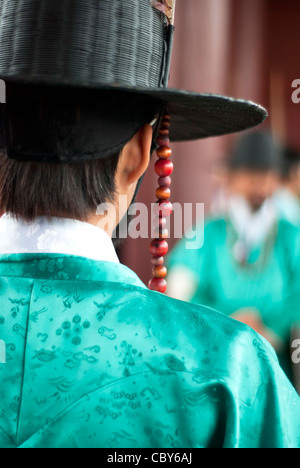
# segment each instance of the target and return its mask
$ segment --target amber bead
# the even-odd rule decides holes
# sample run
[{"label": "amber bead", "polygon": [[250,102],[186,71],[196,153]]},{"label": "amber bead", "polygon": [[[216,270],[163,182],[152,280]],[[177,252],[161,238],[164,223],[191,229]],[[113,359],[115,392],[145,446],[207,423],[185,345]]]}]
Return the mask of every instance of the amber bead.
[{"label": "amber bead", "polygon": [[161,127],[167,128],[170,129],[171,124],[170,119],[164,118],[163,118],[161,122]]},{"label": "amber bead", "polygon": [[172,153],[172,151],[170,147],[166,146],[160,146],[157,150],[156,152],[158,157],[161,159],[169,159],[171,157]]},{"label": "amber bead", "polygon": [[154,231],[154,235],[155,239],[167,239],[169,237],[169,233],[168,229],[155,229]]},{"label": "amber bead", "polygon": [[160,127],[159,131],[159,135],[168,136],[169,136],[170,131],[168,127],[161,126],[163,127]]},{"label": "amber bead", "polygon": [[152,241],[150,245],[150,252],[154,258],[162,257],[166,255],[168,252],[168,243],[164,240],[158,240],[156,239]]},{"label": "amber bead", "polygon": [[165,120],[170,121],[171,119],[171,118],[170,114],[165,113],[164,115],[163,113],[162,119]]},{"label": "amber bead", "polygon": [[156,278],[152,278],[149,283],[148,286],[149,289],[163,294],[166,292],[167,288],[167,284],[165,280],[164,279]]},{"label": "amber bead", "polygon": [[152,273],[154,278],[165,278],[167,275],[167,269],[164,265],[160,265],[158,266],[154,266]]},{"label": "amber bead", "polygon": [[160,187],[170,187],[171,185],[171,179],[168,175],[167,177],[161,177],[158,179],[158,183]]},{"label": "amber bead", "polygon": [[171,190],[167,187],[159,187],[156,191],[156,197],[160,200],[165,200],[169,199],[171,194]]},{"label": "amber bead", "polygon": [[172,161],[168,160],[160,159],[155,163],[155,171],[158,176],[162,177],[166,177],[171,175],[173,171],[174,167]]},{"label": "amber bead", "polygon": [[155,266],[160,266],[164,264],[164,257],[160,257],[156,258],[153,258],[151,259],[151,263]]}]

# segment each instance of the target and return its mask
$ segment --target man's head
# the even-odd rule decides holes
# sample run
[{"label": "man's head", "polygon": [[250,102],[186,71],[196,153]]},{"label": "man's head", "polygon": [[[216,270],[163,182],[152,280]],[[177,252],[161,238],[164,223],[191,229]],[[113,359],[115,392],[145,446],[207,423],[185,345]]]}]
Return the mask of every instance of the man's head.
[{"label": "man's head", "polygon": [[38,216],[49,216],[67,217],[101,225],[101,216],[96,215],[97,208],[100,204],[109,203],[115,206],[118,223],[125,214],[125,206],[120,212],[118,200],[120,195],[126,195],[128,208],[133,198],[139,178],[143,175],[147,168],[149,163],[152,140],[152,128],[145,124],[125,146],[121,152],[106,159],[91,161],[83,163],[69,163],[59,164],[42,162],[20,161],[9,159],[4,154],[0,154],[0,212],[7,212],[29,221],[33,220]]},{"label": "man's head", "polygon": [[241,196],[246,200],[253,211],[256,211],[261,208],[265,201],[273,195],[278,185],[278,173],[274,171],[248,169],[238,169],[234,170],[231,170],[229,176],[229,184],[231,192]]},{"label": "man's head", "polygon": [[258,210],[268,198],[272,196],[278,185],[279,177],[280,153],[272,139],[268,133],[254,132],[247,135],[240,140],[234,150],[229,163],[229,183],[231,192],[239,195],[246,199],[253,211]]},{"label": "man's head", "polygon": [[[0,212],[8,212],[21,217],[29,221],[40,215],[67,217],[90,222],[101,225],[102,216],[96,216],[97,206],[108,202],[116,207],[114,216],[116,225],[124,215],[134,196],[138,182],[146,170],[149,162],[152,147],[153,129],[149,124],[157,110],[155,102],[135,100],[134,96],[117,96],[113,99],[106,95],[97,106],[90,101],[90,95],[71,92],[64,97],[55,90],[57,100],[53,102],[50,90],[24,90],[18,87],[10,87],[9,92],[9,106],[7,110],[6,139],[9,158],[3,153],[0,157]],[[120,195],[127,197],[127,203],[120,208],[118,201]],[[74,160],[66,163],[64,158]]]}]

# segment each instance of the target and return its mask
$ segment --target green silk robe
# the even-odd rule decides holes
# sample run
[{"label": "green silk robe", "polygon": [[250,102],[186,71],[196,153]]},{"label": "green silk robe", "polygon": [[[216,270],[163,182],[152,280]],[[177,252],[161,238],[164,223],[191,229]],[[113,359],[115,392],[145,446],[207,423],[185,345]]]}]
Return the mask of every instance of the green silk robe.
[{"label": "green silk robe", "polygon": [[300,447],[300,400],[279,366],[274,352],[266,342],[248,327],[210,309],[177,301],[148,290],[132,271],[121,265],[62,255],[46,254],[17,254],[0,257],[0,338],[6,346],[6,363],[0,364],[0,448],[122,448],[279,447]]},{"label": "green silk robe", "polygon": [[[202,248],[197,250],[185,250],[185,240],[180,241],[169,257],[168,261],[170,270],[175,266],[181,265],[192,273],[195,284],[195,290],[193,296],[185,299],[193,303],[208,306],[228,315],[232,314],[244,308],[254,308],[259,312],[262,322],[282,340],[284,347],[278,355],[281,364],[287,375],[291,378],[290,347],[290,335],[291,327],[300,320],[300,231],[289,223],[283,220],[279,221],[273,238],[267,243],[251,252],[248,265],[241,267],[234,258],[232,251],[232,246],[237,238],[230,222],[224,218],[207,219],[204,231],[204,244]],[[197,231],[203,228],[199,225]]]},{"label": "green silk robe", "polygon": [[[190,299],[191,303],[202,304],[229,315],[240,309],[250,307],[258,309],[264,324],[272,330],[285,341],[289,338],[290,325],[300,318],[300,304],[296,304],[287,311],[285,307],[285,300],[295,291],[300,290],[300,233],[298,229],[285,221],[279,222],[275,241],[267,247],[258,249],[252,252],[247,266],[241,267],[233,257],[230,238],[233,234],[228,230],[229,222],[224,219],[213,219],[207,221],[204,232],[204,244],[201,249],[193,250],[185,250],[185,240],[180,241],[169,257],[168,261],[170,270],[174,266],[182,265],[193,273],[196,285],[194,294]],[[260,260],[264,258],[264,263]],[[197,229],[201,229],[200,225]]]}]

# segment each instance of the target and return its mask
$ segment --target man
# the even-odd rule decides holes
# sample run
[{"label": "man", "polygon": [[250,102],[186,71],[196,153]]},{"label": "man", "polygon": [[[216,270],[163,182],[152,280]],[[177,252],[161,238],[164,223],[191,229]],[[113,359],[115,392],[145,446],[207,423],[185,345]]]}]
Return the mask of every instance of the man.
[{"label": "man", "polygon": [[282,162],[280,188],[275,192],[274,199],[281,218],[285,219],[300,228],[300,153],[295,149],[290,147],[286,147],[283,152],[283,160]]},{"label": "man", "polygon": [[[0,76],[7,82],[7,101],[3,123],[5,150],[0,162],[0,209],[6,213],[1,221],[0,302],[0,334],[7,347],[6,363],[0,366],[0,447],[91,447],[141,448],[298,446],[300,401],[281,371],[273,352],[261,337],[246,327],[207,309],[179,302],[147,289],[133,272],[118,263],[110,237],[129,207],[148,164],[158,129],[166,129],[166,125],[160,126],[161,116],[167,109],[171,116],[173,139],[186,139],[238,130],[259,123],[265,116],[264,111],[252,104],[223,98],[166,90],[173,27],[169,23],[173,17],[165,4],[162,13],[153,8],[148,0],[117,1],[113,0],[73,1],[66,20],[68,1],[43,3],[38,10],[34,1],[17,2],[11,0],[2,2],[1,21]],[[109,224],[97,206],[110,201]],[[128,200],[124,208],[117,203],[121,194]]]},{"label": "man", "polygon": [[[287,309],[286,302],[290,294],[300,283],[299,259],[300,249],[299,231],[284,220],[278,220],[278,213],[272,198],[278,184],[280,164],[280,151],[273,142],[269,134],[260,132],[251,132],[239,140],[229,163],[228,182],[230,189],[226,210],[218,216],[206,221],[203,248],[196,250],[185,250],[186,240],[180,242],[170,257],[169,295],[212,307],[249,325],[266,338],[275,349],[286,372],[290,374],[290,333],[294,322],[299,316],[299,309],[296,303]],[[181,297],[175,294],[179,289]],[[196,229],[204,229],[201,225]],[[177,286],[180,282],[181,288]]]}]

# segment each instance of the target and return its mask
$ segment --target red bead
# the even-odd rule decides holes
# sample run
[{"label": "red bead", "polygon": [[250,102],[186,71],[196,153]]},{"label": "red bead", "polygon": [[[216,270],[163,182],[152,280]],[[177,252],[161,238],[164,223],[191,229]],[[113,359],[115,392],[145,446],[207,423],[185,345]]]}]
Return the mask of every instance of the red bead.
[{"label": "red bead", "polygon": [[173,207],[171,202],[165,201],[160,201],[154,205],[154,210],[153,210],[155,215],[161,217],[161,218],[165,218],[170,216],[173,210]]},{"label": "red bead", "polygon": [[171,179],[168,175],[167,177],[161,177],[158,179],[158,183],[160,187],[170,187],[171,185]]},{"label": "red bead", "polygon": [[165,278],[167,275],[167,268],[163,265],[159,265],[161,266],[155,266],[152,271],[153,277],[156,278]]},{"label": "red bead", "polygon": [[160,266],[164,264],[164,257],[160,257],[156,258],[153,258],[151,259],[151,263],[155,266]]},{"label": "red bead", "polygon": [[159,202],[159,207],[160,207],[159,211],[160,217],[165,218],[170,216],[173,210],[173,207],[172,203],[164,201],[163,202]]},{"label": "red bead", "polygon": [[168,136],[160,135],[157,139],[157,141],[156,141],[159,146],[165,146],[169,147],[170,145],[170,140]]},{"label": "red bead", "polygon": [[172,162],[173,161],[160,159],[155,164],[155,171],[158,176],[162,177],[166,177],[171,175],[174,167]]},{"label": "red bead", "polygon": [[172,151],[170,147],[166,146],[160,146],[157,150],[157,156],[161,159],[167,159],[171,157],[172,153]]},{"label": "red bead", "polygon": [[171,118],[170,114],[166,113],[164,114],[163,114],[162,118],[163,120],[167,120],[170,121],[171,119]]},{"label": "red bead", "polygon": [[156,191],[156,197],[160,200],[165,200],[169,199],[171,194],[171,190],[167,187],[159,187]]},{"label": "red bead", "polygon": [[165,280],[164,279],[154,278],[152,279],[151,279],[148,285],[148,287],[149,289],[163,294],[165,293],[167,288],[167,284]]},{"label": "red bead", "polygon": [[153,257],[156,258],[165,256],[168,252],[168,243],[164,240],[158,240],[156,239],[152,241],[150,245],[150,251]]}]

